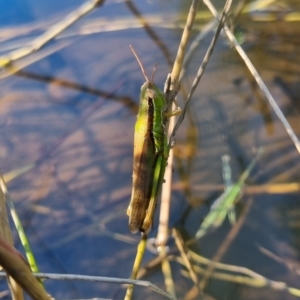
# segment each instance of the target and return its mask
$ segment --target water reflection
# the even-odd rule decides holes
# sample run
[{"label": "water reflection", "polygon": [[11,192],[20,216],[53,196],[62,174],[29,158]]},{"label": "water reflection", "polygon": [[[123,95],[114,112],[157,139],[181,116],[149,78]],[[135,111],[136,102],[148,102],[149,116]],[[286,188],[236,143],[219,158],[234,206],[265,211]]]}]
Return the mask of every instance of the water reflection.
[{"label": "water reflection", "polygon": [[[140,88],[143,81],[128,44],[136,45],[147,69],[151,69],[157,60],[160,64],[154,81],[163,83],[169,69],[170,57],[175,56],[181,30],[153,27],[150,19],[148,31],[132,28],[85,36],[50,56],[37,61],[15,75],[1,80],[1,169],[4,173],[30,162],[41,161],[38,167],[8,184],[42,270],[57,273],[75,273],[104,276],[129,277],[138,239],[129,234],[125,212],[129,200],[131,188],[133,127]],[[184,123],[176,136],[174,186],[171,213],[171,226],[178,228],[185,241],[192,239],[201,222],[209,211],[210,205],[222,191],[221,156],[226,154],[231,156],[233,180],[237,180],[252,158],[255,149],[262,145],[266,148],[264,156],[247,182],[254,185],[299,182],[299,155],[279,122],[234,51],[220,40],[198,89]],[[298,228],[297,221],[299,194],[260,193],[255,195],[247,192],[237,205],[238,223],[232,228],[226,220],[224,225],[190,246],[193,251],[210,259],[214,257],[227,264],[246,267],[273,280],[287,282],[289,286],[299,288],[297,262],[299,257]],[[297,97],[297,85],[299,81],[298,26],[290,22],[259,23],[251,20],[251,15],[242,15],[235,21],[245,29],[244,47],[296,132],[300,136]],[[259,289],[221,280],[207,278],[204,285],[207,298],[222,299],[293,299],[286,291],[279,292],[271,288]],[[48,281],[46,287],[57,299],[99,297],[122,298],[124,292],[112,285],[77,282],[58,282]],[[115,15],[133,18],[127,3],[113,3],[94,13],[94,19]],[[209,42],[208,36],[194,55],[181,89],[188,89]],[[171,2],[161,5],[137,4],[140,14],[155,13],[164,17],[178,8]],[[191,281],[181,275],[181,266],[174,262],[172,268],[179,298],[184,298],[191,287]],[[41,23],[47,12],[32,0],[25,3],[31,10],[15,23],[32,19]],[[163,288],[163,281],[158,262],[144,278]],[[153,294],[146,289],[137,289],[137,298],[143,297],[154,298]],[[163,46],[159,47],[149,36],[151,30],[158,36]],[[170,254],[178,256],[173,239],[169,241]],[[49,14],[58,11],[59,2],[53,2]],[[144,261],[151,261],[155,256],[148,251]],[[65,2],[64,7],[71,10],[77,4]],[[12,13],[17,15],[23,10],[18,7]],[[50,152],[46,160],[39,159]],[[156,224],[151,237],[156,235]],[[181,93],[180,101],[186,97]]]}]

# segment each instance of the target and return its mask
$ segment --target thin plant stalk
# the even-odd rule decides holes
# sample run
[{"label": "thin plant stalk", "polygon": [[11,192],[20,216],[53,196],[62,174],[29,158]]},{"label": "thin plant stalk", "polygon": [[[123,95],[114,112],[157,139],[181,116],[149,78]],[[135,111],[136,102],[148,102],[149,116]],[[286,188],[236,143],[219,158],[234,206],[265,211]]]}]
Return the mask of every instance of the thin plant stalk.
[{"label": "thin plant stalk", "polygon": [[146,19],[141,13],[131,0],[126,0],[125,3],[130,11],[135,15],[145,31],[148,35],[155,43],[161,51],[169,64],[170,65],[172,65],[172,56],[168,48],[161,38],[160,38],[148,23]]},{"label": "thin plant stalk", "polygon": [[[167,111],[170,111],[174,106],[170,105],[175,98],[176,92],[174,93],[177,89],[178,81],[180,74],[188,41],[191,34],[199,3],[199,0],[193,0],[190,8],[185,27],[182,34],[181,40],[173,67],[172,72],[169,76],[166,82],[165,87],[165,92],[166,98],[168,105]],[[168,161],[164,177],[166,179],[166,183],[162,187],[162,199],[161,203],[159,224],[157,237],[156,242],[157,246],[162,247],[165,245],[168,239],[168,230],[171,195],[172,174],[173,158],[173,152],[171,149],[169,153]],[[169,137],[174,128],[175,122],[174,118],[172,118],[164,125],[168,130],[168,137]],[[169,149],[171,148],[169,142]]]},{"label": "thin plant stalk", "polygon": [[[139,243],[137,247],[137,250],[135,260],[133,266],[131,275],[130,279],[134,280],[137,278],[138,272],[140,268],[145,251],[147,244],[147,234],[143,233],[142,233],[140,242]],[[133,284],[129,284],[127,288],[124,300],[131,300],[133,295],[134,286]]]},{"label": "thin plant stalk", "polygon": [[[42,273],[35,273],[37,274],[32,274],[37,278],[43,279],[62,280],[75,280],[91,282],[101,282],[117,284],[131,284],[144,287],[147,287],[159,294],[168,299],[175,300],[175,299],[164,291],[160,289],[160,288],[148,281],[136,280],[120,278],[109,277],[91,276],[84,275],[66,274],[62,274]],[[0,272],[0,277],[4,278],[7,274],[3,272]]]},{"label": "thin plant stalk", "polygon": [[[193,95],[198,85],[206,67],[208,63],[209,59],[212,54],[214,48],[224,23],[227,15],[231,6],[232,0],[227,0],[224,7],[217,29],[213,38],[208,48],[202,63],[201,64],[199,68],[196,76],[194,80],[190,91],[181,114],[178,119],[172,133],[171,138],[175,136],[176,133],[184,119],[186,111]],[[170,142],[171,144],[171,139]]]},{"label": "thin plant stalk", "polygon": [[176,245],[178,249],[180,252],[180,254],[185,266],[188,270],[191,278],[196,288],[199,295],[200,295],[201,299],[204,299],[203,293],[200,287],[198,277],[188,256],[187,251],[179,231],[178,230],[174,228],[172,231],[172,234],[175,240]]},{"label": "thin plant stalk", "polygon": [[211,264],[208,267],[200,283],[200,286],[202,290],[204,290],[212,273],[215,267],[215,263],[221,260],[221,259],[225,254],[230,246],[242,227],[253,203],[253,199],[248,199],[247,204],[242,214],[239,218],[236,224],[231,229],[227,236],[221,245],[218,249],[215,255],[213,256]]},{"label": "thin plant stalk", "polygon": [[178,49],[176,57],[171,74],[171,88],[170,86],[171,91],[175,89],[178,83],[179,78],[183,63],[186,49],[187,48],[187,44],[191,35],[194,22],[198,9],[199,4],[200,0],[193,0],[189,12],[184,30],[182,34],[181,40]]},{"label": "thin plant stalk", "polygon": [[[284,127],[290,137],[296,148],[300,154],[300,142],[289,123],[282,112],[275,100],[269,91],[267,87],[263,81],[252,63],[243,49],[239,44],[233,34],[230,30],[226,24],[224,24],[224,29],[225,33],[230,41],[233,45],[243,60],[262,91],[266,97],[274,111]],[[203,0],[216,19],[220,19],[219,18],[217,11],[213,5],[209,0]]]},{"label": "thin plant stalk", "polygon": [[26,67],[49,56],[54,53],[59,51],[68,46],[75,41],[73,40],[64,40],[66,41],[61,41],[50,46],[35,53],[35,55],[30,56],[23,59],[15,62],[14,64],[10,64],[4,68],[1,69],[1,60],[0,63],[0,79],[6,78],[14,74],[15,74]]},{"label": "thin plant stalk", "polygon": [[51,27],[43,34],[35,39],[30,43],[24,47],[11,52],[7,55],[0,57],[0,67],[5,67],[9,65],[13,62],[31,54],[37,51],[58,35],[69,27],[81,18],[90,12],[95,8],[103,4],[105,0],[94,0],[92,1],[88,1],[75,10],[69,14],[62,20],[58,22]]},{"label": "thin plant stalk", "polygon": [[39,268],[38,267],[31,248],[30,244],[23,227],[20,219],[16,210],[12,199],[8,191],[5,183],[1,174],[0,175],[0,185],[3,192],[6,198],[8,206],[10,210],[13,221],[17,230],[19,236],[27,258],[32,272],[38,273],[39,272]]},{"label": "thin plant stalk", "polygon": [[162,261],[161,265],[165,283],[166,291],[176,299],[177,299],[176,294],[176,292],[173,278],[172,274],[172,270],[171,268],[169,259],[167,255],[167,248],[164,246],[162,246],[160,252],[160,256],[162,256]]},{"label": "thin plant stalk", "polygon": [[[256,194],[264,194],[262,193],[271,194],[281,194],[296,193],[300,192],[300,183],[294,182],[290,182],[292,183],[278,183],[274,184],[252,185],[245,185],[244,189],[244,193],[253,195]],[[220,191],[224,190],[225,186],[220,184],[208,184],[201,186],[193,187],[193,192],[211,192]],[[173,190],[181,190],[185,188],[185,184],[179,183],[174,185],[173,186]]]},{"label": "thin plant stalk", "polygon": [[249,176],[263,150],[264,149],[260,148],[257,153],[257,155],[253,158],[251,162],[247,168],[242,174],[236,183],[234,184],[217,198],[212,205],[210,211],[202,223],[195,235],[195,238],[198,239],[202,238],[211,228],[216,228],[220,226],[223,222],[228,212],[229,212],[237,198],[240,195],[246,180]]},{"label": "thin plant stalk", "polygon": [[[158,228],[158,232],[156,238],[156,247],[164,247],[168,241],[169,233],[169,220],[171,201],[172,179],[172,175],[173,157],[174,153],[172,149],[170,149],[169,154],[167,166],[166,166],[164,178],[165,178],[165,182],[162,186],[162,193],[160,205],[159,223]],[[175,123],[175,118],[171,118],[169,125],[169,134],[170,134]]]},{"label": "thin plant stalk", "polygon": [[[262,288],[267,287],[280,291],[285,291],[290,294],[297,297],[300,297],[300,291],[299,289],[288,286],[285,282],[282,282],[271,280],[258,274],[255,278],[241,275],[234,275],[226,273],[220,272],[215,272],[211,274],[212,278],[235,283],[239,284],[243,284],[249,286],[257,288]],[[204,270],[200,267],[196,265],[194,267],[197,273],[201,274],[205,274],[206,271]],[[189,273],[185,271],[181,272],[187,277],[191,277]]]},{"label": "thin plant stalk", "polygon": [[[0,189],[0,209],[1,213],[0,224],[0,241],[3,240],[10,246],[13,246],[13,240],[10,228],[8,215],[7,210],[6,201],[6,197],[4,192],[3,189]],[[13,300],[24,300],[23,290],[22,288],[12,276],[7,276],[7,280],[11,294]],[[0,268],[1,269],[3,268],[3,264]],[[7,260],[7,257],[3,258]]]}]

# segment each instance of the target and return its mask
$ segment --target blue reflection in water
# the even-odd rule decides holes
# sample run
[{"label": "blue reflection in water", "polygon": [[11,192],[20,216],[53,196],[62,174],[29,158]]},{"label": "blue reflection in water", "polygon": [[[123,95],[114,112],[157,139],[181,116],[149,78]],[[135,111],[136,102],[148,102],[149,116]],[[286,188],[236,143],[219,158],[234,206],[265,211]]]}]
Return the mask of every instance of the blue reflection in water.
[{"label": "blue reflection in water", "polygon": [[1,1],[0,4],[0,8],[1,12],[0,17],[0,25],[3,26],[11,25],[15,25],[34,20],[34,16],[32,12],[31,6],[32,6],[28,1],[24,0],[12,0],[10,1]]}]

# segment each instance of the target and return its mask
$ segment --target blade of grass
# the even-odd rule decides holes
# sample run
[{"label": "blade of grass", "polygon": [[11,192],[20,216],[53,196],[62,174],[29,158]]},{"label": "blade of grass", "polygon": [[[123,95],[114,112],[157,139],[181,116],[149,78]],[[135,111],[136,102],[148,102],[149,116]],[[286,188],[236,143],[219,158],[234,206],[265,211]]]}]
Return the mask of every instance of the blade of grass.
[{"label": "blade of grass", "polygon": [[29,171],[36,166],[35,165],[34,163],[31,163],[24,166],[13,170],[5,174],[3,174],[3,178],[4,182],[9,182],[22,175]]},{"label": "blade of grass", "polygon": [[[9,223],[9,220],[6,205],[6,198],[4,193],[1,188],[0,191],[0,210],[1,214],[0,221],[0,239],[3,239],[8,245],[12,247],[13,245],[13,241]],[[24,298],[23,291],[21,287],[13,277],[7,275],[7,279],[13,300],[23,300]],[[0,263],[0,269],[2,269],[3,265],[2,267]]]},{"label": "blade of grass", "polygon": [[200,227],[196,233],[195,238],[198,239],[202,237],[207,233],[210,228],[216,228],[222,224],[229,210],[232,206],[237,197],[241,192],[246,180],[249,176],[263,150],[261,147],[258,151],[256,156],[251,162],[247,168],[240,177],[238,181],[230,188],[227,190],[217,199],[215,201],[211,207],[209,214],[205,218]]},{"label": "blade of grass", "polygon": [[[223,179],[225,187],[225,192],[229,191],[231,188],[233,184],[232,177],[232,173],[230,163],[230,156],[228,155],[223,155],[222,158],[222,171]],[[236,220],[236,214],[235,209],[233,204],[230,209],[229,207],[228,216],[229,220],[232,225],[235,224]]]},{"label": "blade of grass", "polygon": [[14,205],[13,201],[7,189],[6,183],[5,182],[1,173],[0,174],[0,186],[2,191],[6,198],[7,203],[11,213],[12,218],[16,228],[27,257],[32,272],[39,272],[39,270],[32,251],[30,245],[30,244],[26,235],[23,227]]}]

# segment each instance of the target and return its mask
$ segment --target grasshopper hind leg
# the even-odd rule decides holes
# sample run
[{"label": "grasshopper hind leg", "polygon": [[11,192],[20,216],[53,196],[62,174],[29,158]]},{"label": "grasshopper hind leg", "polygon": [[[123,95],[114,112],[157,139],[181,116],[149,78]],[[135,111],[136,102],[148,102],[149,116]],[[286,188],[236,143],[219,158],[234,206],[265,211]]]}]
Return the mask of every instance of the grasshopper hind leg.
[{"label": "grasshopper hind leg", "polygon": [[162,184],[164,173],[166,162],[166,161],[162,155],[161,153],[158,157],[155,167],[153,185],[151,191],[151,195],[145,218],[144,218],[140,231],[148,233],[151,230],[155,211],[157,204],[157,200],[158,194]]}]

